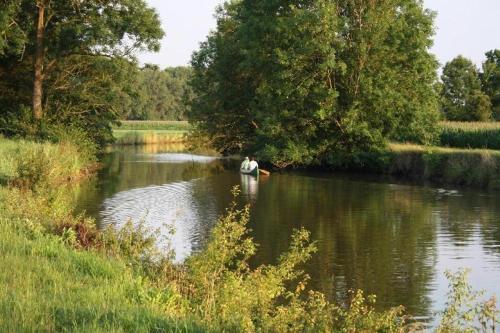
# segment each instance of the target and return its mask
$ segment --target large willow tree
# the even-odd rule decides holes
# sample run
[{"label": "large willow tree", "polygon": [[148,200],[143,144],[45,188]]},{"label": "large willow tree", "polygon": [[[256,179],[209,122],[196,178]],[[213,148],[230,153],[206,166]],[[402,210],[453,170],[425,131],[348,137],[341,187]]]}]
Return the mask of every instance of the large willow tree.
[{"label": "large willow tree", "polygon": [[193,56],[192,63],[195,73],[192,83],[196,96],[189,116],[202,134],[208,137],[216,148],[227,153],[241,151],[253,152],[278,166],[338,163],[339,157],[380,149],[389,138],[406,139],[422,142],[431,142],[435,136],[434,125],[438,116],[435,88],[437,62],[428,51],[432,44],[433,26],[433,14],[425,10],[420,0],[381,0],[377,1],[355,0],[244,0],[227,2],[217,13],[218,22],[216,30]]}]

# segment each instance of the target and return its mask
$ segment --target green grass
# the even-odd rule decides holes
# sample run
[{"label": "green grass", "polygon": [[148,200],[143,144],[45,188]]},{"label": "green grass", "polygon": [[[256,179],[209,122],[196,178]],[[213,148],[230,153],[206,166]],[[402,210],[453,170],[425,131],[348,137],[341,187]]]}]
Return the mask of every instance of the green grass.
[{"label": "green grass", "polygon": [[440,122],[440,145],[445,146],[463,148],[479,148],[496,149],[500,150],[500,122]]},{"label": "green grass", "polygon": [[383,168],[385,172],[444,183],[496,189],[500,189],[500,151],[483,149],[470,149],[422,146],[409,144],[390,144],[388,153],[381,157]]},{"label": "green grass", "polygon": [[60,182],[77,177],[93,162],[92,158],[84,155],[80,149],[74,145],[69,143],[51,144],[53,143],[36,143],[31,141],[6,139],[0,136],[0,184],[4,184],[6,180],[18,179],[25,182],[37,181],[43,178],[48,181]]},{"label": "green grass", "polygon": [[0,283],[2,290],[0,297],[0,332],[32,332],[36,331],[55,332],[108,332],[197,331],[193,324],[175,324],[170,320],[161,307],[145,300],[148,293],[161,293],[134,273],[122,262],[109,258],[105,258],[93,252],[77,251],[67,247],[60,238],[31,231],[18,227],[12,221],[0,220],[0,268]]}]

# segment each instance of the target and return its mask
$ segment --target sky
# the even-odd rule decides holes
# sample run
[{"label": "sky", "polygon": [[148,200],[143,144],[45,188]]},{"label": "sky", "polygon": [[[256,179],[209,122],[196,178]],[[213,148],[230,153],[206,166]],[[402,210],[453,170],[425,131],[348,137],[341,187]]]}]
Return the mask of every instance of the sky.
[{"label": "sky", "polygon": [[[431,51],[436,55],[441,64],[444,64],[460,54],[471,59],[479,66],[484,59],[484,52],[500,47],[500,0],[424,0],[426,7],[437,12],[435,44]],[[143,63],[149,63],[156,64],[163,68],[173,66],[183,66],[189,63],[192,52],[199,48],[199,43],[205,40],[209,31],[215,28],[214,9],[224,0],[146,0],[150,6],[156,8],[160,16],[166,35],[162,42],[162,47],[160,53],[143,53],[139,55],[139,60]]]}]

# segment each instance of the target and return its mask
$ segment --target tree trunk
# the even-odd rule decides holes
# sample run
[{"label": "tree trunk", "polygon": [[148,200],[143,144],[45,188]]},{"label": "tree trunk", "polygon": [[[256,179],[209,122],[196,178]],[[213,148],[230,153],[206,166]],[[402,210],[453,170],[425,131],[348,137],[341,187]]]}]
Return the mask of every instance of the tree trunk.
[{"label": "tree trunk", "polygon": [[44,43],[45,21],[45,1],[44,0],[37,2],[38,12],[38,18],[36,34],[36,47],[34,63],[34,73],[33,96],[32,102],[33,104],[33,115],[36,120],[41,120],[43,116],[42,101],[43,88],[44,68]]}]

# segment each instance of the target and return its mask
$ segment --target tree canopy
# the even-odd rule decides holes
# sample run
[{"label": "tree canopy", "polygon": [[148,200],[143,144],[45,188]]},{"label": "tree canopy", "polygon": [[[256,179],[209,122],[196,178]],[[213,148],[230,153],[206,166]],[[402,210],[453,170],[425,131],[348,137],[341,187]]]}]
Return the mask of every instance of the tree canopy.
[{"label": "tree canopy", "polygon": [[151,65],[146,65],[138,71],[136,76],[130,79],[134,88],[128,99],[124,104],[123,115],[124,119],[137,120],[185,120],[187,112],[189,111],[189,102],[193,97],[193,91],[187,83],[192,75],[192,69],[189,67],[171,67],[161,71],[157,66]]},{"label": "tree canopy", "polygon": [[442,96],[442,110],[448,120],[465,121],[478,120],[485,121],[491,119],[491,105],[489,97],[482,92],[479,71],[472,61],[462,56],[458,56],[444,66],[441,78],[443,83]]},{"label": "tree canopy", "polygon": [[22,111],[33,105],[33,116],[45,123],[56,123],[69,124],[88,130],[100,142],[109,136],[110,122],[118,117],[120,110],[120,98],[131,91],[126,82],[128,76],[134,73],[136,67],[134,55],[139,50],[158,50],[163,33],[157,13],[142,0],[94,0],[84,1],[62,0],[3,0],[0,18],[0,88],[3,92],[0,98],[1,120],[4,133],[20,130],[15,124],[26,112]]},{"label": "tree canopy", "polygon": [[483,91],[488,95],[491,101],[492,107],[492,111],[493,115],[496,120],[500,120],[500,49],[496,49],[490,51],[486,53],[486,60],[483,64],[483,72],[481,76],[482,82]]},{"label": "tree canopy", "polygon": [[339,162],[339,157],[382,148],[388,138],[408,139],[420,142],[431,142],[435,137],[435,123],[439,116],[435,90],[437,62],[428,50],[432,43],[434,14],[424,9],[420,0],[384,0],[377,3],[359,0],[254,0],[228,1],[217,11],[217,30],[211,34],[192,58],[194,74],[191,82],[195,95],[189,115],[201,134],[207,136],[215,147],[226,153],[241,151],[252,152],[280,167],[291,165],[334,164]]}]

